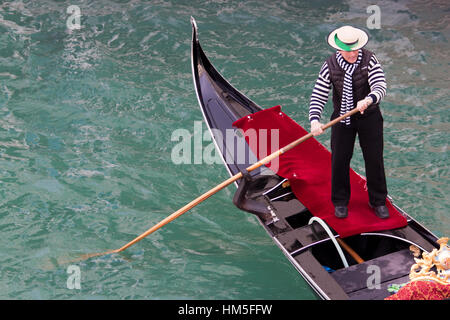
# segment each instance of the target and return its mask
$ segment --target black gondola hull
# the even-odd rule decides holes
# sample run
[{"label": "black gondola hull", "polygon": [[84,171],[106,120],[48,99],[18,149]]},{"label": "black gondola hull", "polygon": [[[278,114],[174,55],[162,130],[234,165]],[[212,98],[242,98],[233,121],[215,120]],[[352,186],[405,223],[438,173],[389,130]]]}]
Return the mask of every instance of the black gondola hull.
[{"label": "black gondola hull", "polygon": [[[430,251],[437,246],[437,237],[411,217],[396,207],[407,219],[408,225],[403,228],[376,233],[368,233],[346,238],[347,242],[359,251],[366,259],[365,263],[359,264],[346,254],[342,257],[336,253],[334,241],[340,236],[334,232],[331,236],[322,230],[317,230],[307,223],[312,216],[306,207],[290,194],[289,189],[283,187],[284,180],[275,174],[265,175],[269,170],[263,166],[261,170],[256,170],[251,173],[255,180],[245,192],[245,197],[251,197],[268,205],[271,212],[275,214],[275,219],[267,219],[262,215],[255,216],[275,243],[318,296],[323,299],[382,299],[389,295],[386,287],[391,283],[401,283],[407,281],[409,267],[415,262],[409,254],[408,246],[414,245],[425,251]],[[198,40],[196,21],[191,19],[193,29],[191,55],[193,79],[196,93],[203,116],[222,159],[230,175],[235,175],[254,163],[249,148],[232,126],[234,121],[263,109],[233,87],[214,67],[205,54]],[[369,266],[380,266],[380,284],[373,289],[364,278]],[[242,153],[247,155],[243,161],[236,161]],[[343,267],[342,260],[348,260],[350,267]],[[329,272],[326,268],[334,270]]]}]

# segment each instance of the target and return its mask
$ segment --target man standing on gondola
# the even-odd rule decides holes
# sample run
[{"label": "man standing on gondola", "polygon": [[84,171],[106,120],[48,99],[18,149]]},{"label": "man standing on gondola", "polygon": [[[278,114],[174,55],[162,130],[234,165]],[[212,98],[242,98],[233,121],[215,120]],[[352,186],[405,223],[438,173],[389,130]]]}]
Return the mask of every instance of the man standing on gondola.
[{"label": "man standing on gondola", "polygon": [[328,100],[329,91],[333,88],[333,103],[334,111],[331,117],[331,121],[357,107],[360,112],[343,120],[332,127],[331,136],[332,162],[332,181],[331,200],[335,207],[335,215],[339,218],[345,218],[348,214],[347,208],[350,198],[350,164],[357,134],[365,162],[367,184],[369,199],[369,206],[373,208],[376,215],[380,218],[389,218],[389,212],[386,206],[387,189],[385,176],[383,156],[383,119],[378,105],[386,93],[386,83],[383,71],[377,59],[373,53],[363,48],[368,42],[368,34],[362,30],[349,26],[345,26],[332,31],[327,39],[329,45],[338,50],[326,60],[321,69],[311,96],[309,112],[309,119],[311,123],[311,132],[316,136],[323,132],[320,121],[323,108]]}]

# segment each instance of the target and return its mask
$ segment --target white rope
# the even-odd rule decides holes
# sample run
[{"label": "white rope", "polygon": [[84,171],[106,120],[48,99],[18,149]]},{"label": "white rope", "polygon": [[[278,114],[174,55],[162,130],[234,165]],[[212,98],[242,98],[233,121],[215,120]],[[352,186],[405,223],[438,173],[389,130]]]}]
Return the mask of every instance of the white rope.
[{"label": "white rope", "polygon": [[329,236],[332,241],[334,244],[340,256],[345,268],[349,267],[349,265],[340,246],[336,240],[333,234],[328,226],[321,218],[317,217],[312,217],[309,221],[308,225],[309,224],[310,225],[314,222],[316,222],[320,224]]}]

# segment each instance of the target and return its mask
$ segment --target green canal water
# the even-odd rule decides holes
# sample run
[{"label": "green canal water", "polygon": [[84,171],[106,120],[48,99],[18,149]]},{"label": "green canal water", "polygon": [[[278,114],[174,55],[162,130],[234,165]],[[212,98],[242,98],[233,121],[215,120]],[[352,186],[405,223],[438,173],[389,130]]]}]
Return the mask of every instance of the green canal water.
[{"label": "green canal water", "polygon": [[[367,29],[369,1],[124,1],[55,1],[0,1],[0,299],[317,299],[313,292],[268,236],[254,217],[235,208],[231,201],[235,187],[230,186],[123,253],[70,263],[63,263],[81,255],[120,247],[174,211],[227,178],[228,174],[222,164],[175,164],[172,159],[174,129],[185,129],[193,134],[196,121],[203,121],[192,82],[190,61],[191,15],[197,19],[200,40],[211,61],[232,84],[262,107],[282,105],[284,112],[308,129],[308,100],[322,62],[332,53],[324,39],[331,30],[345,24],[366,28],[370,35],[369,49],[376,53],[384,68],[388,82],[388,93],[382,106],[385,123],[385,158],[389,192],[398,205],[438,236],[449,236],[449,97],[449,6],[447,1],[377,1],[380,11],[380,29]],[[352,166],[357,172],[365,173],[361,153],[357,145]],[[72,286],[70,265],[80,271],[80,289]],[[80,29],[69,28],[77,22],[69,5],[76,5],[80,10]],[[329,132],[318,138],[329,149]],[[328,103],[325,115],[329,117],[331,108]],[[204,140],[204,149],[212,142]]]}]

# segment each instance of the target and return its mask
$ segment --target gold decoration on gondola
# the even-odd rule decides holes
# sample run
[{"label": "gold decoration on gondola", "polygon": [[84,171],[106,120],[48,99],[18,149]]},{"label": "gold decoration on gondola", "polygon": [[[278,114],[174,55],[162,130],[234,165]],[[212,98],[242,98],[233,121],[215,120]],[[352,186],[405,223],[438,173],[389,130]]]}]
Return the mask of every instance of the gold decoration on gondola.
[{"label": "gold decoration on gondola", "polygon": [[449,239],[448,237],[443,237],[436,242],[440,245],[440,249],[433,249],[430,253],[424,252],[422,254],[422,259],[419,259],[420,252],[417,247],[411,245],[410,249],[414,254],[415,258],[414,259],[416,263],[411,267],[409,277],[411,281],[434,281],[446,285],[450,285],[450,248],[447,244]]}]

